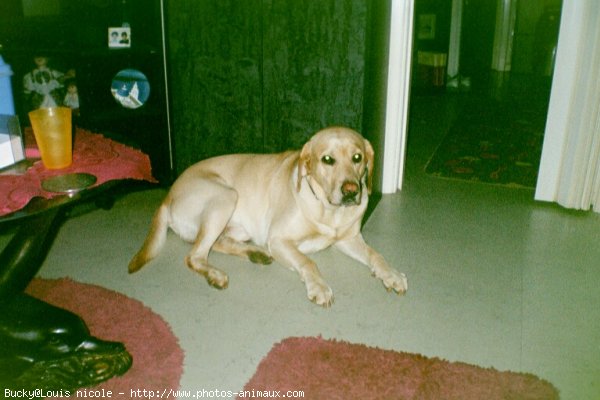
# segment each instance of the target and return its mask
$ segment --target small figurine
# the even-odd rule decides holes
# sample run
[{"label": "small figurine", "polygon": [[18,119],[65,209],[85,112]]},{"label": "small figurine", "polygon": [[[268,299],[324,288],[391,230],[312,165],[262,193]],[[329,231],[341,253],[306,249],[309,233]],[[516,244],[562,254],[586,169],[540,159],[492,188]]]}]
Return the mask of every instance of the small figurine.
[{"label": "small figurine", "polygon": [[79,102],[78,89],[76,83],[74,79],[71,79],[65,82],[66,92],[63,102],[63,105],[72,109],[73,116],[79,116]]},{"label": "small figurine", "polygon": [[34,61],[36,67],[24,76],[23,83],[24,94],[29,104],[31,110],[44,107],[53,107],[62,105],[64,99],[63,94],[64,82],[70,78],[74,78],[75,74],[74,70],[69,70],[66,74],[56,70],[51,69],[48,65],[49,58],[45,56],[35,56]]}]

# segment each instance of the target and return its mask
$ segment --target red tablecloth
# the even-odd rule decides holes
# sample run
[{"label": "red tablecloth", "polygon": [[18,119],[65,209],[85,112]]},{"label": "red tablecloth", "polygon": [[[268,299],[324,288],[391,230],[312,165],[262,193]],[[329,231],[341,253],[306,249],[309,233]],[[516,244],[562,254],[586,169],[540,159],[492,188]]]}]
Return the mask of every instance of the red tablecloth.
[{"label": "red tablecloth", "polygon": [[[0,174],[0,216],[5,215],[23,208],[34,197],[51,198],[62,194],[44,191],[41,186],[41,182],[46,178],[69,173],[76,173],[83,172],[97,176],[95,187],[111,180],[133,179],[157,182],[152,175],[149,157],[140,151],[109,139],[101,135],[77,128],[74,138],[73,165],[59,170],[49,170],[45,168],[40,160],[20,175]],[[30,129],[25,129],[27,158],[34,157],[37,149]]]}]

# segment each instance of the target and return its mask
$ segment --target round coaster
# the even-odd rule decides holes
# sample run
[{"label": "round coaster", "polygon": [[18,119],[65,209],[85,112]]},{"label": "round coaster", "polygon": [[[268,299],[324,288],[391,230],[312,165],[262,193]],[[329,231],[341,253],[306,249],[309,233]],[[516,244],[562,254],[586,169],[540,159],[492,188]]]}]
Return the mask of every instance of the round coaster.
[{"label": "round coaster", "polygon": [[89,187],[95,183],[97,179],[95,176],[87,173],[74,173],[70,174],[60,175],[42,180],[42,188],[47,191],[54,192],[72,194],[76,193]]}]

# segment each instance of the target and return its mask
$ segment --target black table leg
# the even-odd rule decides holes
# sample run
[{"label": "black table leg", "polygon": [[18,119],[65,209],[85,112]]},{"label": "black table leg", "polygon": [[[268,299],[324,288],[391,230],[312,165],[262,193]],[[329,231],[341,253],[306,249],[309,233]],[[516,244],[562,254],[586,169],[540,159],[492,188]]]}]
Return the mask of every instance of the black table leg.
[{"label": "black table leg", "polygon": [[64,207],[56,207],[23,220],[19,229],[0,255],[0,387],[21,389],[71,390],[99,383],[127,371],[132,363],[132,358],[121,343],[103,341],[91,336],[85,322],[75,314],[26,295],[23,291],[38,271],[64,218]]}]

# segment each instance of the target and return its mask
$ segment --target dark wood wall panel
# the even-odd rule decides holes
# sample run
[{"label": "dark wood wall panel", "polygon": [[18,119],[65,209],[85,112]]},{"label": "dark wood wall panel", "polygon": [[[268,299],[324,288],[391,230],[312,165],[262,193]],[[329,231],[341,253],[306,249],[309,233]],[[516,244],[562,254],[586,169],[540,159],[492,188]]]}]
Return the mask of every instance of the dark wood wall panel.
[{"label": "dark wood wall panel", "polygon": [[175,142],[175,157],[178,172],[200,159],[220,154],[236,152],[271,152],[300,147],[314,131],[330,125],[346,125],[361,131],[364,81],[365,48],[368,0],[306,0],[301,1],[279,0],[180,0],[167,3],[171,91]]},{"label": "dark wood wall panel", "polygon": [[264,0],[264,84],[265,146],[269,151],[300,147],[315,131],[330,125],[345,125],[360,130],[361,126],[366,22],[366,0],[322,0],[302,1]]},{"label": "dark wood wall panel", "polygon": [[168,2],[168,36],[171,90],[176,165],[178,172],[197,161],[211,156],[233,152],[251,152],[262,151],[262,107],[260,69],[262,55],[261,42],[261,0],[178,0]]}]

